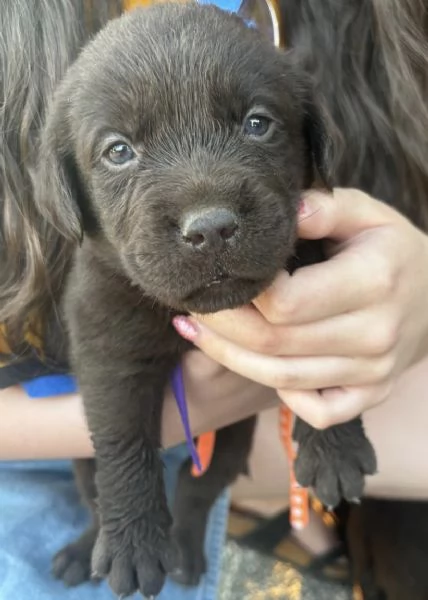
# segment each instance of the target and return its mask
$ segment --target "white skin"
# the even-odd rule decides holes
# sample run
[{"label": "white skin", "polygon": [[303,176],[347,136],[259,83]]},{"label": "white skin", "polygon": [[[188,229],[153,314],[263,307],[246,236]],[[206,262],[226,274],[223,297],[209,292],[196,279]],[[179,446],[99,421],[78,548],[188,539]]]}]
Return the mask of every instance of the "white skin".
[{"label": "white skin", "polygon": [[[248,307],[207,316],[176,321],[177,328],[204,352],[188,352],[183,363],[191,420],[195,433],[211,430],[276,405],[278,396],[305,420],[320,428],[349,419],[371,408],[364,416],[365,425],[378,453],[379,474],[368,479],[367,493],[382,496],[428,498],[428,437],[425,432],[428,418],[428,237],[395,211],[357,190],[336,189],[333,197],[313,191],[305,196],[305,208],[299,225],[301,238],[329,238],[329,260],[325,263],[300,269],[291,277],[281,272],[271,288]],[[30,459],[92,456],[92,449],[79,396],[71,396],[42,400],[29,400],[20,387],[0,391],[0,459]],[[268,411],[261,419],[252,460],[252,482],[241,480],[235,490],[236,497],[284,497],[288,488],[285,457],[276,435],[271,434],[277,423],[275,412]],[[182,430],[172,396],[168,390],[163,421],[163,439],[167,447],[183,440]]]}]

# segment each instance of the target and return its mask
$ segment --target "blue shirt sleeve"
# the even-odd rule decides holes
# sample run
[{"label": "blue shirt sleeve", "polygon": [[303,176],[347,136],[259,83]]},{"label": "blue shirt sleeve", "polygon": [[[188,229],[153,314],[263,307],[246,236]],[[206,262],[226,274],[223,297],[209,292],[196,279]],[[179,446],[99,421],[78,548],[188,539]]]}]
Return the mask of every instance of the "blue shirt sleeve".
[{"label": "blue shirt sleeve", "polygon": [[41,398],[66,394],[74,393],[78,391],[77,383],[74,377],[70,375],[56,374],[58,375],[48,375],[35,378],[21,383],[21,385],[28,395],[32,398]]}]

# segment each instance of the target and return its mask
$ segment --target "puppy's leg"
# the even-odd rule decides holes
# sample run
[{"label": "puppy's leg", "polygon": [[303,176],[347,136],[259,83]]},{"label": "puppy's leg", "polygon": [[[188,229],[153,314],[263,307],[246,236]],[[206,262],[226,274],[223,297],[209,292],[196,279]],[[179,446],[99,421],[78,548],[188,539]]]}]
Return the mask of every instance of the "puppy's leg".
[{"label": "puppy's leg", "polygon": [[256,417],[252,417],[220,430],[216,433],[216,443],[211,465],[206,473],[199,477],[193,477],[190,472],[191,466],[190,458],[184,463],[180,471],[173,512],[174,522],[172,535],[180,550],[180,565],[172,575],[173,579],[184,585],[197,585],[205,570],[206,563],[204,553],[204,544],[207,521],[209,512],[216,499],[223,490],[234,482],[240,474],[247,473],[248,459],[252,445],[253,437],[256,421]]},{"label": "puppy's leg", "polygon": [[82,500],[90,510],[92,521],[87,530],[74,542],[68,545],[58,552],[53,559],[52,566],[53,575],[57,578],[63,580],[66,585],[71,586],[75,586],[90,579],[91,573],[91,558],[93,549],[98,532],[99,525],[95,502],[96,495],[95,480],[95,461],[91,459],[86,460],[77,460],[73,462],[76,483],[80,493]]},{"label": "puppy's leg", "polygon": [[374,450],[370,442],[365,435],[361,418],[356,418],[349,422],[331,427],[324,430],[317,430],[297,418],[294,430],[294,438],[298,443],[299,447],[295,467],[297,480],[303,486],[313,488],[316,495],[327,507],[336,507],[342,498],[352,502],[360,499],[363,493],[365,475],[370,475],[376,473],[376,458]]},{"label": "puppy's leg", "polygon": [[[312,487],[320,500],[328,507],[335,507],[343,498],[349,501],[356,501],[362,496],[364,485],[364,476],[376,473],[376,458],[373,447],[365,435],[361,419],[357,418],[349,422],[331,427],[322,431],[316,430],[298,418],[294,430],[294,438],[299,444],[298,456],[296,460],[296,476],[299,483],[306,487]],[[323,246],[323,241],[313,241],[299,240],[294,257],[290,260],[287,267],[290,273],[302,266],[323,262],[325,258]]]},{"label": "puppy's leg", "polygon": [[109,585],[118,596],[127,596],[139,590],[146,597],[155,596],[161,591],[166,575],[175,565],[173,548],[170,543],[171,516],[167,504],[160,451],[161,420],[164,394],[169,375],[179,361],[182,342],[170,324],[168,311],[154,309],[152,301],[144,303],[137,292],[100,266],[88,248],[83,248],[70,277],[65,303],[65,311],[69,332],[73,371],[77,378],[95,451],[97,502],[100,527],[92,556],[92,570],[95,576],[108,578]]},{"label": "puppy's leg", "polygon": [[104,382],[91,374],[89,386],[83,370],[80,374],[81,388],[94,444],[97,466],[96,479],[100,525],[100,531],[96,541],[92,558],[92,568],[96,576],[107,577],[112,590],[119,596],[127,596],[138,590],[145,596],[156,596],[162,589],[166,573],[174,567],[174,555],[170,543],[170,528],[172,521],[167,505],[163,479],[163,469],[159,450],[163,392],[165,387],[164,374],[170,372],[171,366],[159,364],[162,377],[153,373],[153,366],[137,365],[143,372],[128,376],[129,365],[125,364],[120,366],[126,377],[118,377],[120,358],[108,370],[117,369],[116,377],[109,380],[108,373],[103,373]]}]

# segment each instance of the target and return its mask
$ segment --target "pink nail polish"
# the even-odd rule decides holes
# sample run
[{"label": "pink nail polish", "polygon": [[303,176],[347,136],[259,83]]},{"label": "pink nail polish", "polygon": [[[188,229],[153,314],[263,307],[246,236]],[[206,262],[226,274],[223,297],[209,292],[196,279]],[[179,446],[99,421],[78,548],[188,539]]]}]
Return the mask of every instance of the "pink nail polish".
[{"label": "pink nail polish", "polygon": [[304,216],[307,212],[307,206],[304,200],[302,199],[301,199],[299,204],[298,211],[299,216]]},{"label": "pink nail polish", "polygon": [[197,336],[198,331],[194,323],[190,321],[191,320],[184,316],[175,316],[172,321],[173,325],[179,334],[184,338],[189,341],[194,341]]}]

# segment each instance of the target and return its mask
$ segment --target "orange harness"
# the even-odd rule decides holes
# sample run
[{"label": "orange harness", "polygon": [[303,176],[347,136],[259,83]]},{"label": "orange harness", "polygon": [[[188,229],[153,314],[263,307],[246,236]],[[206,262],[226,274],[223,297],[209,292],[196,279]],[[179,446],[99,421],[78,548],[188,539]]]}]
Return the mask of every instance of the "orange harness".
[{"label": "orange harness", "polygon": [[290,522],[293,528],[298,529],[302,529],[308,525],[309,521],[309,493],[307,488],[302,488],[298,483],[295,476],[294,463],[296,456],[296,449],[292,438],[293,430],[293,413],[287,406],[283,405],[280,409],[280,432],[281,440],[288,457],[290,477]]},{"label": "orange harness", "polygon": [[194,477],[198,477],[204,474],[207,470],[211,463],[212,458],[214,453],[215,445],[216,435],[215,431],[211,431],[200,435],[197,440],[196,445],[196,449],[199,456],[200,461],[202,469],[199,471],[197,467],[194,463],[191,472]]}]

